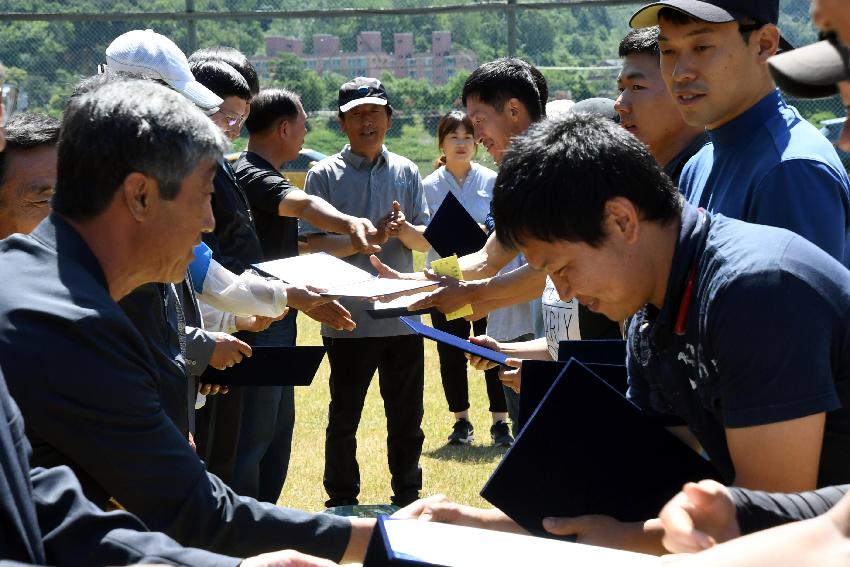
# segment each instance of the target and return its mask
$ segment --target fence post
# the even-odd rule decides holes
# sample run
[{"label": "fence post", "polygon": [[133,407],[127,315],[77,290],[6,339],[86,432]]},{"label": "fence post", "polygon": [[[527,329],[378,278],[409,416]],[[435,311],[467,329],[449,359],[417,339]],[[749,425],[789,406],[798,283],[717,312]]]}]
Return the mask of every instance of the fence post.
[{"label": "fence post", "polygon": [[[187,21],[187,39],[188,49],[187,54],[193,53],[197,48],[197,33],[196,20],[189,18]],[[194,0],[185,0],[186,12],[188,14],[195,12]]]},{"label": "fence post", "polygon": [[516,5],[516,0],[507,0],[506,16],[507,28],[507,55],[512,56],[516,55],[516,12],[512,5]]}]

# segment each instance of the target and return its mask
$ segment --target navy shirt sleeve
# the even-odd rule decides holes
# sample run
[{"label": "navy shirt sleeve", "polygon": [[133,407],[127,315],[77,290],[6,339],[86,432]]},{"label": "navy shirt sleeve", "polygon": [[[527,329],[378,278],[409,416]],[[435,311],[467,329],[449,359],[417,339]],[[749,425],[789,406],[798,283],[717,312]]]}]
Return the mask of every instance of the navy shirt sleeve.
[{"label": "navy shirt sleeve", "polygon": [[239,559],[181,546],[164,534],[151,532],[135,517],[125,512],[103,512],[84,497],[79,483],[68,467],[56,467],[51,469],[33,469],[30,473],[33,500],[35,505],[47,561],[50,565],[125,565],[136,563],[166,563],[180,565],[234,566],[240,563]]},{"label": "navy shirt sleeve", "polygon": [[[150,529],[162,531],[185,545],[202,546],[212,551],[242,557],[289,547],[338,561],[347,545],[351,525],[346,519],[291,510],[237,496],[216,477],[210,474],[162,409],[153,366],[142,339],[125,317],[92,317],[69,324],[68,319],[21,315],[15,338],[19,358],[10,360],[9,387],[27,417],[27,431],[36,435],[36,449],[56,448],[43,458],[71,462],[89,482],[141,518]],[[49,343],[52,357],[43,356],[44,345]],[[73,360],[74,368],[68,369],[68,359]]]},{"label": "navy shirt sleeve", "polygon": [[[774,271],[770,273],[734,279],[718,292],[708,315],[708,333],[711,352],[706,352],[707,364],[712,365],[718,383],[715,390],[724,427],[733,428],[756,426],[799,418],[840,408],[831,367],[834,331],[832,326],[835,316],[826,299],[790,272]],[[798,238],[791,238],[789,246],[804,242]]]},{"label": "navy shirt sleeve", "polygon": [[846,266],[848,223],[848,208],[850,201],[847,180],[828,165],[818,161],[805,159],[794,159],[781,162],[761,180],[754,191],[747,221],[784,228],[802,236],[828,253]]},{"label": "navy shirt sleeve", "polygon": [[810,519],[825,513],[839,502],[846,493],[849,485],[827,487],[813,491],[791,494],[771,493],[734,487],[729,488],[735,505],[739,527],[742,534],[748,534],[791,522]]}]

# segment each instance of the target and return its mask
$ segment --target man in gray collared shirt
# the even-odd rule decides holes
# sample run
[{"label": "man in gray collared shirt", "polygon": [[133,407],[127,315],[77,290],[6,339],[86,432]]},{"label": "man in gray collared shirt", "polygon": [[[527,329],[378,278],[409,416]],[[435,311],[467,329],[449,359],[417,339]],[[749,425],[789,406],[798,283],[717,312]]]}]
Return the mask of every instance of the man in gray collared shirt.
[{"label": "man in gray collared shirt", "polygon": [[[346,305],[358,327],[352,332],[339,332],[323,324],[321,331],[331,367],[329,421],[326,434],[324,485],[329,497],[327,507],[357,504],[360,484],[355,437],[368,387],[377,369],[388,426],[388,463],[392,478],[392,503],[403,506],[417,499],[422,483],[419,461],[424,435],[421,429],[423,410],[424,358],[422,340],[396,319],[374,320],[366,314],[367,302],[346,301]],[[384,263],[402,272],[413,272],[413,250],[427,251],[429,246],[423,235],[429,216],[418,169],[410,160],[388,151],[382,143],[390,124],[392,111],[385,89],[378,79],[359,77],[342,85],[339,94],[339,121],[350,142],[341,152],[321,161],[307,175],[305,189],[308,194],[319,196],[344,213],[370,219],[379,230],[370,240],[381,247],[378,256]],[[356,253],[347,236],[326,233],[302,221],[301,234],[306,236],[312,251],[325,251],[367,271],[374,272],[367,255]]]}]

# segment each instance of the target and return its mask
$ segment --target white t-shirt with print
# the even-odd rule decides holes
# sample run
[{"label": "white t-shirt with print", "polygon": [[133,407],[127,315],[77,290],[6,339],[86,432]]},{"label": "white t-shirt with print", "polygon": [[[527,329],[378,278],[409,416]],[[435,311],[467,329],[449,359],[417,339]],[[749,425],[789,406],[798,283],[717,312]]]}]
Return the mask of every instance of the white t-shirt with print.
[{"label": "white t-shirt with print", "polygon": [[550,356],[554,360],[558,360],[558,350],[560,341],[581,339],[579,321],[579,305],[576,299],[566,302],[561,300],[552,280],[547,275],[542,301],[542,312],[544,327],[544,331]]}]

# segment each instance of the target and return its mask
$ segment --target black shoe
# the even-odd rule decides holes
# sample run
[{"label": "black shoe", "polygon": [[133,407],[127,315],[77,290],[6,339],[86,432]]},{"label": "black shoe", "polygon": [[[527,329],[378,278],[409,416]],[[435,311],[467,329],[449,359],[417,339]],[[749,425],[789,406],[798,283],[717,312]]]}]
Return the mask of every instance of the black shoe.
[{"label": "black shoe", "polygon": [[398,508],[402,508],[418,500],[420,495],[417,493],[415,494],[406,495],[398,496],[394,495],[391,497],[391,501],[392,505]]},{"label": "black shoe", "polygon": [[504,447],[509,447],[513,444],[514,440],[510,433],[508,424],[504,421],[498,421],[491,426],[490,431],[491,436],[494,445]]},{"label": "black shoe", "polygon": [[474,430],[473,425],[466,419],[461,418],[455,422],[452,433],[448,436],[448,444],[453,445],[470,445],[474,440],[473,434]]},{"label": "black shoe", "polygon": [[325,503],[326,508],[333,508],[343,506],[354,506],[359,504],[358,499],[354,498],[347,498],[337,497],[328,499]]}]

